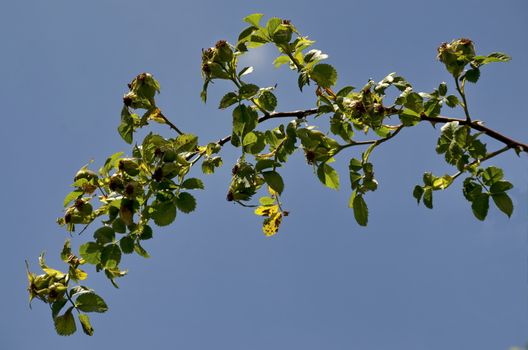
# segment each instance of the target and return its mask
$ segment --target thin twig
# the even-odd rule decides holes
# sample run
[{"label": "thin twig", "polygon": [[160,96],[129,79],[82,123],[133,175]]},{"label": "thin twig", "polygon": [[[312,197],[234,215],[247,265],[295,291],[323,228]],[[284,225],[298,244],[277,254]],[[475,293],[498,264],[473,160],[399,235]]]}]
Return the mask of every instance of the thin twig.
[{"label": "thin twig", "polygon": [[185,134],[174,124],[167,118],[166,118],[164,114],[160,112],[158,116],[162,118],[167,125],[169,125],[169,127],[175,131],[180,135],[181,135]]}]

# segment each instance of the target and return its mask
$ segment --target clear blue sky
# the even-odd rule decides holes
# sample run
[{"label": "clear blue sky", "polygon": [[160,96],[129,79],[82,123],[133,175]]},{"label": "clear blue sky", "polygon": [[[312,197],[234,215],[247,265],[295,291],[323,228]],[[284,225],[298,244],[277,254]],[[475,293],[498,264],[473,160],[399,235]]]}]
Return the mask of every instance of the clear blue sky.
[{"label": "clear blue sky", "polygon": [[[323,187],[299,154],[282,172],[286,181],[285,205],[291,212],[278,236],[267,238],[260,232],[260,220],[247,210],[224,201],[231,166],[205,179],[206,191],[198,194],[198,211],[188,216],[180,215],[172,227],[156,231],[155,239],[145,244],[153,258],[127,257],[121,265],[130,271],[117,291],[101,276],[92,272],[88,283],[107,299],[109,313],[91,316],[96,336],[55,336],[48,306],[35,301],[32,312],[27,305],[24,258],[36,269],[38,253],[46,249],[51,264],[58,264],[58,253],[67,234],[54,223],[75,172],[92,158],[98,166],[109,154],[130,149],[116,134],[122,97],[131,78],[144,70],[153,73],[161,83],[160,107],[182,129],[200,135],[203,144],[227,134],[231,113],[215,109],[227,85],[214,84],[208,105],[200,103],[200,52],[220,39],[235,41],[247,14],[255,12],[291,19],[301,32],[313,38],[339,72],[338,84],[361,86],[370,78],[379,79],[396,70],[422,91],[429,91],[450,78],[435,58],[437,45],[458,37],[473,38],[479,52],[503,51],[513,56],[511,63],[485,66],[479,85],[467,88],[472,115],[512,137],[527,142],[526,82],[528,78],[528,2],[522,1],[276,1],[249,6],[247,1],[46,1],[5,1],[0,12],[2,124],[0,128],[2,199],[0,204],[3,236],[0,335],[0,349],[162,349],[346,349],[379,350],[505,349],[528,342],[527,157],[505,154],[492,163],[506,168],[506,177],[516,185],[511,192],[516,208],[511,220],[492,207],[486,222],[474,219],[457,183],[445,192],[436,194],[434,211],[418,206],[410,193],[424,171],[452,172],[433,151],[438,133],[426,124],[404,132],[373,155],[380,184],[378,191],[367,197],[371,214],[368,228],[358,227],[347,204],[349,193],[345,185],[339,193]],[[314,95],[309,88],[302,96],[295,87],[295,75],[286,69],[273,70],[274,51],[263,48],[247,58],[255,67],[254,81],[261,85],[278,84],[279,111],[313,107]],[[236,159],[237,152],[228,146],[223,152],[227,163]],[[342,158],[338,168],[344,172],[347,159]],[[460,116],[460,111],[449,111],[451,116]]]}]

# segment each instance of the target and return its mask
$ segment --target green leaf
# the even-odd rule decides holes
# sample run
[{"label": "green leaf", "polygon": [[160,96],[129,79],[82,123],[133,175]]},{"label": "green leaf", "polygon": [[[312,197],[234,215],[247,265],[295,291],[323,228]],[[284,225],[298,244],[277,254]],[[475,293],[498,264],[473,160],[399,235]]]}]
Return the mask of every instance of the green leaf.
[{"label": "green leaf", "polygon": [[501,180],[503,180],[502,179],[504,175],[503,170],[499,168],[494,166],[490,166],[483,171],[482,176],[484,183],[489,186]]},{"label": "green leaf", "polygon": [[112,223],[112,228],[115,232],[120,233],[125,233],[127,229],[126,226],[126,225],[122,219],[120,218],[116,218]]},{"label": "green leaf", "polygon": [[254,96],[258,93],[259,89],[260,88],[256,85],[252,84],[248,84],[241,86],[239,90],[240,97],[244,99],[248,99]]},{"label": "green leaf", "polygon": [[416,185],[414,188],[413,192],[413,196],[417,201],[417,203],[420,203],[420,201],[424,193],[424,190],[422,186]]},{"label": "green leaf", "polygon": [[445,82],[443,82],[439,85],[438,90],[438,92],[440,96],[445,96],[447,93],[447,86]]},{"label": "green leaf", "polygon": [[110,244],[106,246],[105,246],[101,253],[101,264],[106,268],[112,269],[117,267],[121,259],[121,251],[120,247],[116,244]]},{"label": "green leaf", "polygon": [[398,115],[402,123],[406,126],[413,126],[419,123],[421,119],[420,114],[410,109],[406,108],[404,108],[402,112]]},{"label": "green leaf", "polygon": [[259,105],[266,110],[270,112],[274,111],[277,105],[277,99],[275,95],[269,91],[263,91],[259,98],[258,99]]},{"label": "green leaf", "polygon": [[250,24],[255,27],[260,27],[260,21],[263,16],[263,14],[259,13],[255,13],[250,15],[249,15],[244,18],[243,21]]},{"label": "green leaf", "polygon": [[176,199],[176,205],[179,210],[185,213],[189,213],[195,210],[196,206],[196,201],[194,197],[189,193],[185,192],[181,192]]},{"label": "green leaf", "polygon": [[134,242],[135,242],[133,238],[129,236],[125,236],[120,239],[119,244],[121,249],[124,254],[131,254],[134,250]]},{"label": "green leaf", "polygon": [[510,182],[502,180],[501,180],[492,184],[490,188],[490,192],[493,194],[502,193],[511,189],[513,186]]},{"label": "green leaf", "polygon": [[428,208],[431,209],[433,208],[433,199],[432,190],[430,187],[426,187],[424,191],[423,198],[424,205]]},{"label": "green leaf", "polygon": [[61,316],[59,316],[54,319],[55,328],[57,333],[62,336],[67,336],[71,335],[76,332],[76,326],[74,316],[72,315],[72,311],[73,307],[71,307]]},{"label": "green leaf", "polygon": [[271,38],[275,32],[282,22],[283,21],[279,18],[275,17],[269,19],[266,25],[266,29],[268,33],[268,34]]},{"label": "green leaf", "polygon": [[61,310],[68,301],[66,298],[62,298],[52,304],[51,308],[52,310],[52,318],[55,319]]},{"label": "green leaf", "polygon": [[77,199],[83,195],[85,191],[81,190],[75,190],[66,195],[66,196],[63,203],[65,208],[66,207],[67,207],[69,203]]},{"label": "green leaf", "polygon": [[455,95],[450,95],[446,97],[446,104],[451,108],[453,108],[460,104],[459,100],[458,99]]},{"label": "green leaf", "polygon": [[119,126],[118,127],[118,131],[123,140],[129,144],[131,144],[133,140],[133,135],[134,127],[133,129],[134,122],[132,117],[128,109],[128,107],[124,106],[122,110],[121,117],[121,122]]},{"label": "green leaf", "polygon": [[510,197],[505,193],[495,193],[497,194],[492,194],[492,198],[494,202],[497,207],[498,208],[510,218],[513,212],[513,203]]},{"label": "green leaf", "polygon": [[337,78],[337,72],[334,67],[328,64],[319,64],[315,65],[310,73],[310,78],[316,82],[320,86],[324,88],[329,88],[336,84]]},{"label": "green leaf", "polygon": [[97,242],[101,244],[111,243],[114,241],[115,237],[115,233],[113,229],[111,227],[107,226],[103,226],[95,231],[93,235]]},{"label": "green leaf", "polygon": [[97,243],[93,242],[89,242],[82,244],[79,248],[79,253],[80,255],[87,263],[95,265],[99,264],[101,261],[101,256],[103,248],[103,246]]},{"label": "green leaf", "polygon": [[71,254],[71,244],[70,239],[67,239],[64,244],[60,255],[62,260],[67,263]]},{"label": "green leaf", "polygon": [[282,56],[278,56],[273,62],[273,64],[275,68],[279,68],[281,66],[285,64],[290,64],[291,61],[289,57],[284,55],[280,55]]},{"label": "green leaf", "polygon": [[272,189],[280,194],[281,194],[284,189],[284,183],[282,178],[280,174],[275,171],[264,171],[266,172],[262,172],[263,177],[266,182]]},{"label": "green leaf", "polygon": [[325,163],[322,163],[317,169],[317,175],[319,179],[323,184],[332,189],[338,190],[339,188],[339,176],[335,169]]},{"label": "green leaf", "polygon": [[146,250],[137,242],[136,243],[134,247],[134,250],[136,253],[144,258],[149,258],[150,256]]},{"label": "green leaf", "polygon": [[223,97],[220,102],[219,107],[219,109],[224,109],[238,102],[238,95],[233,92],[230,92],[223,96]]},{"label": "green leaf", "polygon": [[153,232],[152,228],[148,225],[144,225],[139,237],[141,241],[142,240],[147,240],[152,238],[153,236]]},{"label": "green leaf", "polygon": [[176,216],[176,207],[173,201],[169,201],[165,202],[160,202],[155,205],[151,205],[154,210],[151,216],[153,219],[155,224],[159,226],[166,226],[170,224],[175,220]]},{"label": "green leaf", "polygon": [[476,83],[478,80],[480,76],[480,71],[478,68],[474,68],[467,71],[464,76],[466,80],[472,83]]},{"label": "green leaf", "polygon": [[109,157],[107,159],[104,164],[104,165],[100,170],[101,175],[106,176],[109,174],[109,173],[117,164],[118,159],[123,155],[123,152],[117,152],[115,153]]},{"label": "green leaf", "polygon": [[105,302],[101,297],[91,291],[90,293],[84,293],[78,296],[75,303],[78,309],[85,312],[92,312],[103,313],[107,311],[108,307]]},{"label": "green leaf", "polygon": [[485,193],[480,193],[474,197],[472,204],[472,210],[475,217],[481,221],[485,219],[487,215],[489,207],[489,194]]},{"label": "green leaf", "polygon": [[78,317],[82,327],[84,333],[90,336],[92,336],[94,332],[89,319],[89,316],[85,314],[79,314]]},{"label": "green leaf", "polygon": [[203,181],[197,178],[188,178],[190,179],[186,179],[181,185],[182,188],[189,189],[204,189],[204,186]]},{"label": "green leaf", "polygon": [[275,199],[274,199],[270,197],[265,196],[260,198],[259,199],[259,203],[263,206],[270,206],[275,204]]},{"label": "green leaf", "polygon": [[366,203],[362,195],[355,195],[352,204],[355,219],[359,225],[364,226],[366,226],[368,222],[368,208]]},{"label": "green leaf", "polygon": [[495,62],[507,62],[511,60],[510,56],[506,54],[498,52],[493,52],[495,53],[492,53],[487,56],[475,56],[473,59],[473,63],[478,66],[479,66]]},{"label": "green leaf", "polygon": [[244,137],[242,143],[243,146],[246,146],[254,143],[257,142],[258,138],[254,132],[248,132]]}]

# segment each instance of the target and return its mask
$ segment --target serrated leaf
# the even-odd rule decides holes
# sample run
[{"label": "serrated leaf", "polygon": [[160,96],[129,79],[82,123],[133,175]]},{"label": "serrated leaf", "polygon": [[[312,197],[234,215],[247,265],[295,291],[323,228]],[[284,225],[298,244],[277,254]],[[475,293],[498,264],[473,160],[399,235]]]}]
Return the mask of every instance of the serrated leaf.
[{"label": "serrated leaf", "polygon": [[127,229],[126,225],[122,219],[121,218],[117,218],[113,220],[112,225],[112,229],[115,231],[113,232],[121,233],[125,233]]},{"label": "serrated leaf", "polygon": [[486,185],[491,185],[503,179],[504,174],[502,169],[494,166],[490,166],[483,171],[482,176],[483,180]]},{"label": "serrated leaf", "polygon": [[176,205],[179,210],[185,213],[189,213],[195,210],[196,206],[196,201],[194,197],[189,193],[185,192],[181,192],[176,199]]},{"label": "serrated leaf", "polygon": [[89,319],[89,316],[85,314],[79,314],[78,317],[82,327],[84,333],[90,336],[92,336],[94,332]]},{"label": "serrated leaf", "polygon": [[459,100],[458,99],[455,95],[450,95],[446,97],[446,104],[451,108],[453,108],[460,104]]},{"label": "serrated leaf", "polygon": [[310,73],[310,78],[316,82],[320,86],[324,88],[329,88],[336,84],[337,80],[337,71],[331,65],[322,63],[315,65]]},{"label": "serrated leaf", "polygon": [[317,175],[320,181],[326,186],[332,189],[338,190],[339,188],[339,175],[335,170],[335,169],[325,163],[322,163],[317,169]]},{"label": "serrated leaf", "polygon": [[277,100],[275,95],[269,91],[266,91],[262,92],[258,100],[261,107],[270,112],[274,111],[277,105]]},{"label": "serrated leaf", "polygon": [[151,215],[152,219],[153,219],[155,224],[159,226],[166,226],[170,224],[175,220],[176,216],[176,206],[173,201],[168,201],[164,202],[157,203],[154,207],[154,204],[152,207],[154,211]]},{"label": "serrated leaf", "polygon": [[119,245],[121,249],[124,254],[131,254],[134,250],[134,242],[135,242],[133,238],[129,236],[124,236],[126,237],[122,237],[119,242]]},{"label": "serrated leaf", "polygon": [[264,179],[268,185],[270,187],[275,191],[280,194],[281,194],[284,189],[284,183],[282,178],[280,174],[275,171],[264,171],[266,172],[262,172]]},{"label": "serrated leaf", "polygon": [[54,323],[57,334],[63,336],[67,336],[71,335],[76,332],[76,326],[74,316],[72,315],[72,311],[73,307],[71,307],[62,315],[54,318]]},{"label": "serrated leaf", "polygon": [[259,13],[255,13],[250,15],[249,15],[244,18],[243,21],[250,24],[255,27],[260,27],[260,21],[263,16],[263,14]]},{"label": "serrated leaf", "polygon": [[186,179],[181,185],[182,188],[189,189],[204,189],[204,186],[203,181],[197,178],[188,178],[190,179]]},{"label": "serrated leaf", "polygon": [[494,202],[498,209],[499,209],[509,217],[511,217],[511,216],[513,212],[513,203],[510,197],[505,193],[495,193],[497,194],[492,194],[492,198]]},{"label": "serrated leaf", "polygon": [[105,244],[113,242],[115,238],[115,233],[112,227],[107,226],[103,226],[95,231],[93,235],[97,242],[101,244]]},{"label": "serrated leaf", "polygon": [[474,68],[467,71],[464,76],[466,80],[472,83],[476,83],[478,80],[480,76],[480,71],[478,68]]},{"label": "serrated leaf", "polygon": [[52,313],[52,318],[55,319],[68,300],[64,298],[55,302],[51,305]]},{"label": "serrated leaf", "polygon": [[219,109],[224,109],[238,102],[238,95],[233,92],[228,92],[230,93],[225,94],[221,100],[219,104]]},{"label": "serrated leaf", "polygon": [[99,264],[101,261],[101,255],[103,247],[103,246],[97,243],[93,242],[88,242],[84,244],[82,244],[79,248],[79,253],[80,255],[87,263],[95,265]]},{"label": "serrated leaf", "polygon": [[482,221],[486,218],[488,212],[489,206],[489,195],[486,193],[480,193],[474,197],[471,208],[472,208],[473,213],[476,218]]},{"label": "serrated leaf", "polygon": [[104,300],[98,295],[92,292],[88,293],[84,293],[78,296],[75,303],[77,308],[82,311],[87,312],[92,312],[103,313],[107,311],[108,307]]},{"label": "serrated leaf", "polygon": [[117,267],[121,259],[121,251],[120,247],[116,244],[110,244],[106,246],[102,249],[101,256],[101,264],[106,268],[113,269]]},{"label": "serrated leaf", "polygon": [[510,182],[502,180],[501,180],[492,184],[490,188],[490,192],[493,194],[502,193],[511,189],[513,186]]},{"label": "serrated leaf", "polygon": [[251,84],[247,84],[240,87],[239,92],[241,98],[248,99],[256,95],[259,90],[259,88],[257,85]]}]

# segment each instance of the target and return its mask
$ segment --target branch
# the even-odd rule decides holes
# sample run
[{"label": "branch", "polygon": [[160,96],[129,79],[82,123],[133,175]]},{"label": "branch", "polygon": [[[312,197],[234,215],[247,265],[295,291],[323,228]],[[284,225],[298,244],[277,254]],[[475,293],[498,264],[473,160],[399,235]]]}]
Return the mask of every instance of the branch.
[{"label": "branch", "polygon": [[523,152],[528,152],[528,145],[512,139],[496,131],[485,126],[479,121],[469,121],[465,119],[450,118],[445,116],[429,117],[422,115],[420,120],[427,121],[433,124],[440,122],[441,123],[447,123],[455,121],[462,125],[466,125],[475,130],[480,131],[485,134],[492,138],[505,144],[509,148],[513,148]]},{"label": "branch", "polygon": [[166,117],[164,115],[160,110],[160,112],[158,115],[159,117],[163,119],[163,120],[169,127],[175,131],[180,135],[181,135],[185,134],[174,124]]},{"label": "branch", "polygon": [[[265,121],[271,119],[287,117],[295,117],[298,119],[302,119],[310,115],[318,114],[318,109],[316,108],[306,110],[301,110],[286,112],[280,112],[268,113],[259,118],[257,122],[260,124]],[[231,140],[231,136],[227,136],[216,142],[221,146],[222,146]]]}]

